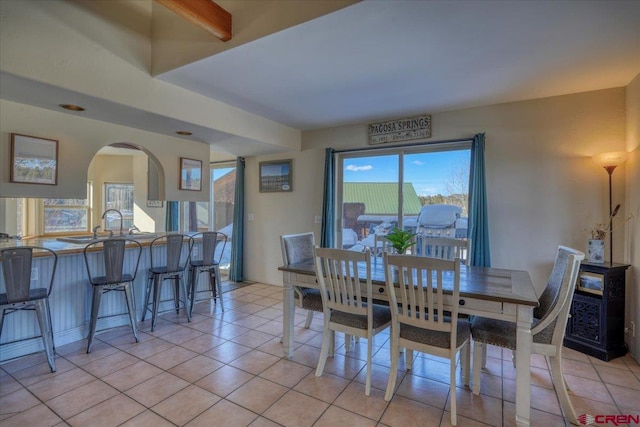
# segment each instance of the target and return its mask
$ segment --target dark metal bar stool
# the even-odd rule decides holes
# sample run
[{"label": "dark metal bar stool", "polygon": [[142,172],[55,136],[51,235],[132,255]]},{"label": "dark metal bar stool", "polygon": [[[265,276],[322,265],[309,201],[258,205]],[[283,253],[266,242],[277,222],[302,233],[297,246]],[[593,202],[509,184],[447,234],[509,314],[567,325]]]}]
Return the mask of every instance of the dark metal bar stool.
[{"label": "dark metal bar stool", "polygon": [[[150,258],[151,266],[149,270],[142,321],[144,321],[148,310],[152,312],[152,322],[151,331],[154,331],[157,318],[158,308],[160,303],[161,287],[164,280],[172,280],[174,283],[174,302],[177,314],[179,311],[179,300],[180,284],[184,295],[184,306],[187,313],[188,320],[190,323],[191,316],[187,302],[188,300],[188,295],[185,282],[183,276],[186,267],[189,263],[191,246],[191,239],[188,235],[178,234],[171,234],[156,238],[150,244]],[[166,251],[163,257],[159,257],[153,253],[160,251],[160,246],[166,246]],[[151,303],[152,307],[149,308],[151,292],[153,292],[153,300]]]},{"label": "dark metal bar stool", "polygon": [[[101,300],[103,293],[114,291],[124,292],[135,341],[139,342],[135,307],[132,286],[136,276],[142,250],[141,244],[136,240],[121,238],[115,238],[89,244],[84,248],[83,253],[89,281],[93,289],[93,293],[87,353],[90,353],[95,335]],[[134,244],[132,250],[137,250],[135,267],[132,272],[124,273],[125,248],[127,244]],[[103,256],[102,269],[104,275],[97,276],[98,264],[89,262],[89,256],[91,252],[97,253],[101,248]],[[105,317],[119,316],[123,314],[113,314]],[[89,265],[93,263],[93,268]]]},{"label": "dark metal bar stool", "polygon": [[[46,248],[33,246],[24,246],[7,248],[0,250],[0,256],[2,260],[3,275],[7,292],[0,294],[0,337],[4,321],[4,316],[22,310],[35,310],[39,325],[48,363],[52,372],[56,371],[54,356],[55,351],[52,327],[49,299],[57,265],[57,254],[51,250]],[[46,288],[31,288],[31,278],[33,254],[33,250],[45,251],[54,258],[50,279]]]},{"label": "dark metal bar stool", "polygon": [[[222,284],[220,276],[220,261],[227,243],[227,236],[223,233],[212,231],[207,232],[199,233],[192,236],[193,239],[191,251],[191,261],[189,264],[189,283],[190,305],[189,312],[192,313],[193,307],[196,297],[197,286],[200,273],[204,272],[208,273],[209,281],[209,289],[215,304],[219,296],[222,311],[224,311],[223,297],[222,292]],[[201,253],[201,259],[194,259],[195,247],[195,240],[201,235],[202,248]],[[223,242],[219,257],[216,258],[216,249],[219,242]]]}]

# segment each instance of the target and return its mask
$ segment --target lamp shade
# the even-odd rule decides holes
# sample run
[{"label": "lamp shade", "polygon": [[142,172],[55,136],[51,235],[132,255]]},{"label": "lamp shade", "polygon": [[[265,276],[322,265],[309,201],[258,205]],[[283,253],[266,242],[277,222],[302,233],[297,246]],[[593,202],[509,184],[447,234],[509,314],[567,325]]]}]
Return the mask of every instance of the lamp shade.
[{"label": "lamp shade", "polygon": [[619,151],[615,152],[610,152],[598,154],[593,156],[593,159],[595,163],[605,168],[610,167],[614,168],[621,164],[625,162],[628,157],[628,153],[625,151]]}]

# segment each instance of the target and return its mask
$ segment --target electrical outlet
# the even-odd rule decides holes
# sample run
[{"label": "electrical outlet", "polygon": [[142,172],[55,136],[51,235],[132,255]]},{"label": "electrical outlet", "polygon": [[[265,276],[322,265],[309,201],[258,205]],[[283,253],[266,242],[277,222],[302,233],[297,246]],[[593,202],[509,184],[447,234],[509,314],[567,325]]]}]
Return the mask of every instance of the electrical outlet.
[{"label": "electrical outlet", "polygon": [[254,221],[254,215],[253,213],[249,213],[247,216],[248,221]]},{"label": "electrical outlet", "polygon": [[38,281],[39,279],[39,267],[36,266],[31,268],[31,281]]},{"label": "electrical outlet", "polygon": [[322,221],[322,217],[320,216],[316,216],[314,217],[314,221],[316,224],[320,224]]}]

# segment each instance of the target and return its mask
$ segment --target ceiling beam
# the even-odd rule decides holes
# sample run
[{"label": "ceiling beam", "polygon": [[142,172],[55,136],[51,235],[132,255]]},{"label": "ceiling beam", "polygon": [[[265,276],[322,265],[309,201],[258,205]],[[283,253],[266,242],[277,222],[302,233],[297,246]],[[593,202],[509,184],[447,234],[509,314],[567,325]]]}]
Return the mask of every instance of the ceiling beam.
[{"label": "ceiling beam", "polygon": [[223,41],[229,41],[232,37],[232,15],[212,0],[154,0],[172,11],[217,37]]}]

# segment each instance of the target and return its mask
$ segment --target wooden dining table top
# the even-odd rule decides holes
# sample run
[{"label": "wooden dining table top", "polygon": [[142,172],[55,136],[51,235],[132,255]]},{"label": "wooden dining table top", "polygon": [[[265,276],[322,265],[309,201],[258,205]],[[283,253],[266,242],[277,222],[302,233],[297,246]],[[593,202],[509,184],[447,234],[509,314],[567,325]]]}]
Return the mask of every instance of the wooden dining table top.
[{"label": "wooden dining table top", "polygon": [[[487,267],[477,267],[461,265],[460,274],[460,297],[475,298],[475,299],[532,306],[538,306],[538,295],[527,271]],[[315,276],[315,266],[312,260],[279,267],[280,271],[305,275]],[[374,260],[371,264],[372,285],[377,286],[386,286],[384,262],[380,260]],[[445,294],[452,292],[452,284],[453,272],[444,272],[443,277]],[[358,263],[359,277],[366,278],[366,263]]]}]

